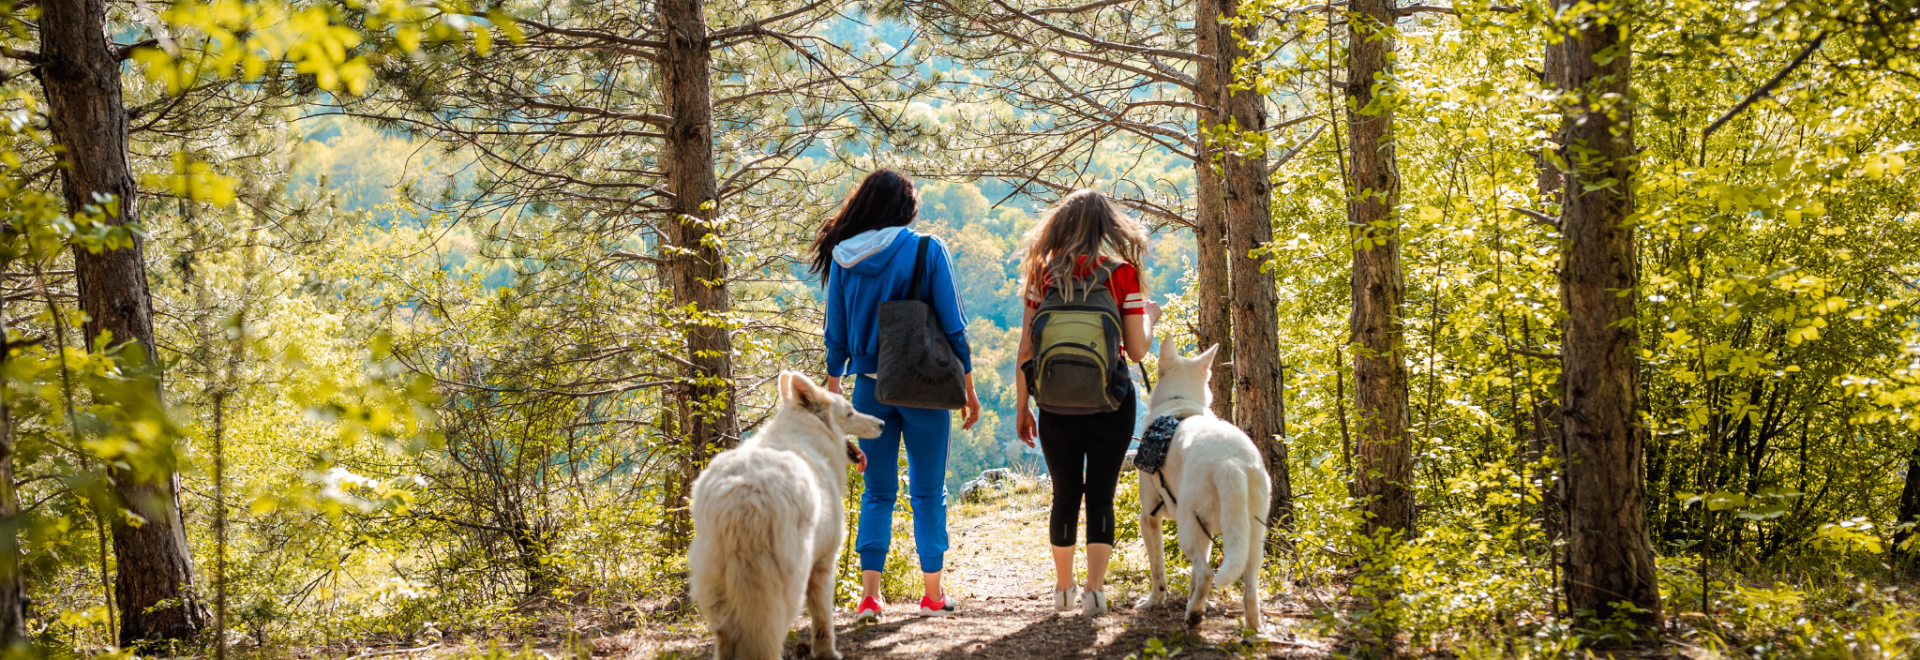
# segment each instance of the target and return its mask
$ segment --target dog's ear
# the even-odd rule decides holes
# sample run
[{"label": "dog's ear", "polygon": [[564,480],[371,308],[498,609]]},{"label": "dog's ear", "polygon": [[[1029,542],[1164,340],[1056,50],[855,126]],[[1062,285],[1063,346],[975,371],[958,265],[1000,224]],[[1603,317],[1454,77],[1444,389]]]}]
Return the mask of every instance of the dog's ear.
[{"label": "dog's ear", "polygon": [[1178,351],[1177,342],[1169,338],[1163,338],[1159,340],[1158,361],[1162,365],[1162,369],[1175,363],[1173,360],[1180,357]]},{"label": "dog's ear", "polygon": [[830,394],[816,385],[804,374],[790,372],[783,375],[784,379],[783,389],[789,390],[786,398],[805,410],[818,414],[831,406]]},{"label": "dog's ear", "polygon": [[791,379],[795,374],[795,372],[783,370],[778,376],[778,393],[782,401],[792,399],[792,394]]},{"label": "dog's ear", "polygon": [[1220,345],[1216,343],[1194,358],[1194,362],[1198,364],[1202,371],[1210,373],[1212,362],[1217,354]]}]

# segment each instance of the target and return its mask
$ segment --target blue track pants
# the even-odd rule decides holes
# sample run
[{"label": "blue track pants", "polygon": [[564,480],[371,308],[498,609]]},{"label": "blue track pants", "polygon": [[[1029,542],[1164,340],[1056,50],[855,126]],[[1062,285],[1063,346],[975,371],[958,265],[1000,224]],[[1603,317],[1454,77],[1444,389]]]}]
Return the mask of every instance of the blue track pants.
[{"label": "blue track pants", "polygon": [[885,426],[879,438],[859,440],[868,460],[855,545],[863,571],[883,571],[891,544],[892,516],[900,490],[898,464],[901,447],[905,446],[915,544],[922,572],[940,572],[949,543],[946,525],[946,493],[945,478],[951,417],[951,411],[893,406],[879,403],[874,398],[875,380],[862,374],[856,381],[851,402],[857,411],[880,418]]}]

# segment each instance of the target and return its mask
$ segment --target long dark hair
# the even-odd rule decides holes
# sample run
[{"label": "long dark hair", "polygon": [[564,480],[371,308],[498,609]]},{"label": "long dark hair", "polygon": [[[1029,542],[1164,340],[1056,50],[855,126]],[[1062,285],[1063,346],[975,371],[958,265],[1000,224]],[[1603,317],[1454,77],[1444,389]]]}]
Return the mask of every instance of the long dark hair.
[{"label": "long dark hair", "polygon": [[821,227],[813,244],[814,253],[810,270],[826,283],[833,261],[832,251],[844,240],[870,230],[909,225],[917,218],[918,194],[911,180],[904,174],[891,168],[882,168],[867,175],[844,203],[839,213]]}]

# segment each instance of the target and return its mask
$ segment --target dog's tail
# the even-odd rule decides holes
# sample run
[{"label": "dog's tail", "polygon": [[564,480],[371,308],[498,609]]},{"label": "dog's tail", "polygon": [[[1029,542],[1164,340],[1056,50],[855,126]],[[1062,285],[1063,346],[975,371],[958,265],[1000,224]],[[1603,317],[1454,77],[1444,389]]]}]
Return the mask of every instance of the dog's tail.
[{"label": "dog's tail", "polygon": [[[1229,468],[1218,472],[1215,481],[1219,494],[1223,559],[1217,573],[1223,585],[1243,576],[1258,546],[1258,539],[1255,533],[1261,526],[1253,516],[1255,490],[1246,470]],[[1266,498],[1260,498],[1258,506],[1264,509]]]}]

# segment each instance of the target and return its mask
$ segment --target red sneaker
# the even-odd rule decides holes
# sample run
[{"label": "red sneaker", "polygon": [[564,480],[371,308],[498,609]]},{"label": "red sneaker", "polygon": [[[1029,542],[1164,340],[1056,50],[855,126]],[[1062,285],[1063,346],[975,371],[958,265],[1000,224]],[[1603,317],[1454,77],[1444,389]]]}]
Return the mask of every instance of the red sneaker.
[{"label": "red sneaker", "polygon": [[949,595],[943,595],[942,599],[938,601],[923,597],[920,603],[919,615],[925,617],[942,617],[954,614],[958,609],[959,603]]},{"label": "red sneaker", "polygon": [[866,597],[861,602],[856,611],[854,618],[855,622],[869,622],[877,620],[881,613],[882,608],[877,599],[870,597]]}]

